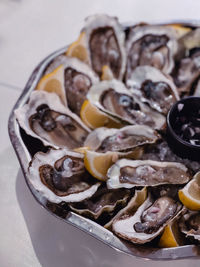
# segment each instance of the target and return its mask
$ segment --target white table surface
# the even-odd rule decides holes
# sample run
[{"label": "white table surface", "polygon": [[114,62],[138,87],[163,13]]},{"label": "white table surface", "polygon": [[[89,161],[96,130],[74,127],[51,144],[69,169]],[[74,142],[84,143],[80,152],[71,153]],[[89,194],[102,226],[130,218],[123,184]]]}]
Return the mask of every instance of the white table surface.
[{"label": "white table surface", "polygon": [[200,267],[200,260],[185,260],[161,262],[147,261],[122,254],[106,246],[92,237],[71,226],[66,224],[52,216],[38,205],[27,188],[15,154],[9,140],[7,132],[7,123],[9,112],[16,101],[35,66],[47,55],[57,49],[62,47],[76,39],[83,24],[84,18],[90,14],[100,12],[118,16],[121,22],[134,21],[155,21],[173,19],[200,19],[200,0],[194,0],[103,0],[17,0],[0,0],[0,138],[0,247],[0,267],[18,267],[33,266],[58,267],[62,266],[69,267],[125,267],[136,266],[141,267],[145,266],[156,267],[161,266],[166,267],[179,266],[184,267],[189,266]]}]

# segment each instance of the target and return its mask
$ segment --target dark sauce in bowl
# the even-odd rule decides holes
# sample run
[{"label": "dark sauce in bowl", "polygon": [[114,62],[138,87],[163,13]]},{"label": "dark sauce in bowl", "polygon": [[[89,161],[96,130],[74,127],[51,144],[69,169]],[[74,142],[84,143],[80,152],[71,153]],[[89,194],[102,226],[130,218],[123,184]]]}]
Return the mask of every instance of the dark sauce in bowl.
[{"label": "dark sauce in bowl", "polygon": [[174,104],[170,110],[167,117],[167,139],[170,146],[175,153],[183,158],[187,158],[200,161],[200,97],[188,97],[182,99]]}]

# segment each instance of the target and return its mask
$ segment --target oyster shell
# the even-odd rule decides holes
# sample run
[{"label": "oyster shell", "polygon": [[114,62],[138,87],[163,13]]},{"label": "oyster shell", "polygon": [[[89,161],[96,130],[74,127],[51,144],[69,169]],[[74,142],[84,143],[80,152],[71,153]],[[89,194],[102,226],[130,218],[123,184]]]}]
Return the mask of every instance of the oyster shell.
[{"label": "oyster shell", "polygon": [[130,191],[126,189],[124,190],[119,189],[115,190],[110,190],[105,187],[107,186],[102,186],[104,187],[99,188],[97,192],[89,199],[83,201],[79,203],[76,203],[70,204],[70,208],[77,213],[94,219],[97,220],[101,215],[106,214],[112,215],[112,214],[116,208],[122,207],[126,205],[127,202],[130,195]]},{"label": "oyster shell", "polygon": [[98,108],[104,112],[112,116],[125,121],[130,124],[142,124],[147,125],[155,129],[159,129],[162,128],[165,122],[165,117],[161,114],[157,112],[152,109],[147,105],[143,103],[136,97],[126,88],[122,82],[115,80],[108,81],[103,81],[91,87],[87,95],[87,97],[93,105],[94,104]]},{"label": "oyster shell", "polygon": [[46,74],[51,72],[61,65],[62,65],[62,75],[64,92],[61,94],[65,96],[65,98],[63,102],[67,104],[70,110],[78,115],[80,114],[80,110],[83,103],[86,97],[88,91],[91,86],[99,81],[98,77],[95,73],[88,65],[81,61],[76,58],[72,58],[62,55],[56,58],[50,65],[46,70]]},{"label": "oyster shell", "polygon": [[111,166],[107,173],[108,178],[107,183],[108,188],[114,188],[112,189],[121,188],[132,188],[136,186],[155,186],[163,184],[183,184],[189,182],[190,176],[188,170],[183,164],[175,162],[164,162],[148,160],[143,161],[141,160],[134,160],[122,159],[117,161],[114,165]]},{"label": "oyster shell", "polygon": [[179,224],[180,229],[183,234],[188,238],[192,240],[197,240],[200,244],[200,212],[198,211],[192,211],[188,210],[180,219]]},{"label": "oyster shell", "polygon": [[48,93],[44,91],[33,91],[30,97],[29,102],[22,107],[15,110],[15,114],[20,126],[24,129],[27,134],[39,139],[47,146],[51,146],[55,148],[64,147],[70,149],[82,146],[87,136],[90,131],[82,122],[79,117],[74,114],[70,111],[60,102],[60,98],[54,93]]},{"label": "oyster shell", "polygon": [[134,195],[129,201],[127,205],[116,214],[109,222],[104,225],[105,228],[112,230],[112,224],[115,219],[120,218],[123,214],[128,213],[130,215],[135,213],[139,206],[141,206],[146,199],[147,197],[147,188],[145,187],[140,190],[135,190]]},{"label": "oyster shell", "polygon": [[127,80],[127,85],[135,95],[137,95],[143,102],[147,103],[154,109],[166,115],[172,105],[178,100],[179,100],[179,96],[175,85],[171,79],[165,75],[159,70],[153,67],[149,66],[139,66],[132,72],[129,80]]},{"label": "oyster shell", "polygon": [[86,19],[84,28],[83,29],[86,35],[86,45],[88,50],[89,56],[90,64],[95,72],[100,76],[102,75],[102,67],[106,65],[110,68],[115,78],[122,80],[124,74],[126,63],[126,56],[124,44],[125,38],[125,34],[122,27],[119,23],[117,18],[102,14],[90,16]]},{"label": "oyster shell", "polygon": [[175,71],[174,78],[175,84],[177,85],[179,93],[182,94],[193,95],[200,96],[199,82],[200,76],[200,28],[196,28],[198,29],[193,30],[184,36],[179,40],[180,46],[182,46],[183,51],[179,59],[179,63]]},{"label": "oyster shell", "polygon": [[177,51],[178,45],[176,39],[176,32],[172,28],[160,26],[150,25],[146,25],[140,26],[133,27],[130,31],[127,42],[126,43],[127,57],[126,80],[130,79],[132,72],[137,66],[146,65],[150,65],[155,67],[161,70],[165,73],[169,74],[172,70],[174,66],[174,61],[173,57]]},{"label": "oyster shell", "polygon": [[149,127],[144,125],[134,125],[132,126],[127,126],[120,129],[109,129],[104,127],[98,128],[89,134],[86,139],[84,143],[84,146],[89,147],[93,150],[99,152],[115,151],[118,152],[130,151],[139,146],[150,143],[155,143],[159,136],[156,132]]},{"label": "oyster shell", "polygon": [[72,152],[64,149],[54,150],[53,149],[46,153],[38,152],[34,157],[32,161],[28,170],[28,176],[30,182],[33,186],[40,194],[51,202],[55,203],[68,202],[78,202],[90,197],[95,193],[100,185],[100,183],[96,183],[96,180],[85,170],[83,159],[83,155],[78,153]]},{"label": "oyster shell", "polygon": [[125,239],[138,244],[143,244],[151,241],[163,231],[165,226],[179,216],[180,216],[181,212],[182,205],[171,198],[167,197],[162,197],[155,200],[149,195],[145,201],[137,210],[134,214],[126,212],[114,221],[112,225],[112,228],[115,234]]}]

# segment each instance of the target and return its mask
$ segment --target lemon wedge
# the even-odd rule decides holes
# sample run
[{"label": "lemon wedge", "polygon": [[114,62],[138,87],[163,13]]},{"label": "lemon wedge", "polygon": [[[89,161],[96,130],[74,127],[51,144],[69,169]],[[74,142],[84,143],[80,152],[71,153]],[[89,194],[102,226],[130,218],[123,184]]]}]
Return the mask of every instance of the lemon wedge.
[{"label": "lemon wedge", "polygon": [[191,28],[182,26],[183,25],[175,24],[171,24],[173,25],[169,25],[176,31],[177,37],[178,38],[180,38],[191,31]]},{"label": "lemon wedge", "polygon": [[113,165],[118,159],[118,155],[116,152],[112,152],[100,153],[88,150],[86,150],[85,153],[84,157],[84,161],[85,167],[90,174],[94,177],[98,179],[98,180],[105,181],[107,180],[107,172],[111,165]]},{"label": "lemon wedge", "polygon": [[184,244],[183,241],[184,240],[182,235],[179,229],[177,221],[176,220],[166,226],[164,229],[164,231],[159,241],[159,247],[166,248],[172,247],[176,247],[180,246]]},{"label": "lemon wedge", "polygon": [[80,148],[76,148],[75,147],[74,152],[76,152],[80,153],[85,154],[86,149],[87,150],[90,150],[90,147],[78,147]]},{"label": "lemon wedge", "polygon": [[86,48],[86,37],[85,32],[81,32],[77,41],[73,42],[68,48],[66,52],[66,56],[75,57],[82,61],[86,63],[89,63],[89,59],[88,52]]},{"label": "lemon wedge", "polygon": [[180,201],[189,209],[192,210],[200,210],[200,172],[198,172],[191,181],[187,184],[185,186],[183,189],[179,190],[178,194],[179,196]]},{"label": "lemon wedge", "polygon": [[43,90],[51,93],[53,92],[57,94],[61,99],[64,104],[66,104],[65,90],[64,87],[64,69],[63,65],[61,65],[58,67],[52,72],[43,76],[40,80],[36,88],[36,90]]},{"label": "lemon wedge", "polygon": [[105,65],[102,67],[102,71],[101,80],[110,80],[114,79],[113,73],[112,72],[109,66]]},{"label": "lemon wedge", "polygon": [[82,120],[89,128],[94,129],[96,128],[105,126],[109,128],[119,128],[123,126],[118,122],[111,118],[89,102],[88,100],[85,100],[81,107],[80,116]]}]

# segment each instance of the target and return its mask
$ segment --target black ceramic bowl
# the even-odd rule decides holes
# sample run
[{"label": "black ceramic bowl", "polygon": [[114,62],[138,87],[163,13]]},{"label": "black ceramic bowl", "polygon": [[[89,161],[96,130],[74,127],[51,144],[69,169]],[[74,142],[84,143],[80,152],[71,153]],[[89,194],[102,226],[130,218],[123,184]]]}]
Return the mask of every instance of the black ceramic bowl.
[{"label": "black ceramic bowl", "polygon": [[[173,105],[168,114],[167,119],[167,140],[169,145],[174,152],[179,156],[183,158],[186,158],[198,161],[200,160],[200,142],[194,142],[190,134],[190,130],[194,136],[193,127],[195,123],[195,127],[200,128],[200,97],[188,97],[180,100]],[[196,114],[198,117],[195,118]]]}]

